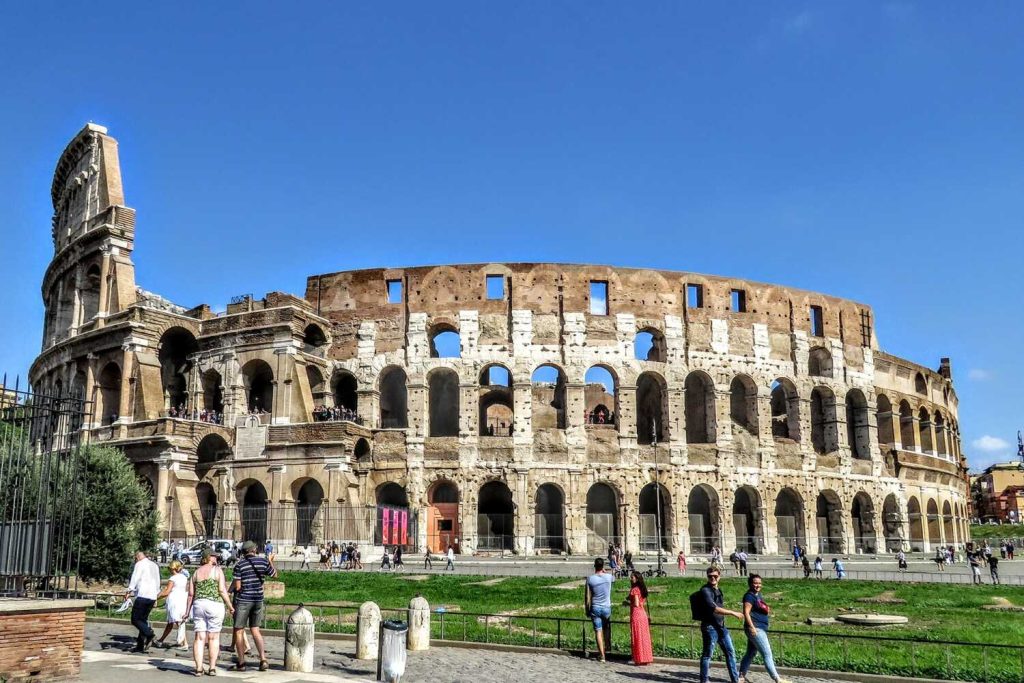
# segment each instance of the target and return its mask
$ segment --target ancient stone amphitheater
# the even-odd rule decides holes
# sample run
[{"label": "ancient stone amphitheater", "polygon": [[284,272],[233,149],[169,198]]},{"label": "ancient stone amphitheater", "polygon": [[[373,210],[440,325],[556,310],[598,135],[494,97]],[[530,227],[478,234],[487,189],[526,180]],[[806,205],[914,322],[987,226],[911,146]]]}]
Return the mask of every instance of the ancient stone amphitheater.
[{"label": "ancient stone amphitheater", "polygon": [[936,371],[885,353],[877,345],[872,310],[864,304],[807,291],[716,276],[592,265],[500,263],[347,271],[308,277],[305,294],[236,297],[221,314],[204,305],[187,309],[137,287],[131,260],[136,214],[124,204],[116,142],[101,126],[85,126],[59,159],[52,186],[54,256],[41,285],[46,310],[43,348],[30,373],[36,391],[83,393],[93,404],[90,439],[123,448],[153,491],[163,527],[173,537],[271,538],[284,545],[335,540],[483,553],[595,553],[614,541],[635,549],[704,552],[714,545],[766,553],[786,552],[796,540],[822,552],[878,552],[899,547],[918,550],[966,540],[967,490],[950,364],[943,358]]}]

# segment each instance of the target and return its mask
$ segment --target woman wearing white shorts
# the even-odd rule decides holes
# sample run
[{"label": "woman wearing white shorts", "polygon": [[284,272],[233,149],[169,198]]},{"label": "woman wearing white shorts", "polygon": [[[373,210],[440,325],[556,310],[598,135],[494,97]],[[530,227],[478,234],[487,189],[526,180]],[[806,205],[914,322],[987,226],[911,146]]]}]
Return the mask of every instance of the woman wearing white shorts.
[{"label": "woman wearing white shorts", "polygon": [[165,641],[173,629],[177,628],[175,644],[182,649],[187,649],[187,644],[185,640],[185,629],[186,609],[188,601],[188,582],[186,575],[182,572],[183,566],[180,561],[175,560],[170,563],[169,568],[171,575],[157,599],[166,598],[165,608],[167,616],[165,629],[158,642],[161,646],[165,646]]},{"label": "woman wearing white shorts", "polygon": [[226,609],[233,614],[234,610],[227,592],[224,574],[217,564],[217,556],[204,549],[202,557],[202,564],[193,575],[188,588],[190,608],[194,624],[195,636],[193,650],[195,669],[194,676],[203,676],[203,664],[204,644],[209,643],[209,669],[205,672],[209,675],[217,675],[216,663],[220,647],[219,634],[222,629]]}]

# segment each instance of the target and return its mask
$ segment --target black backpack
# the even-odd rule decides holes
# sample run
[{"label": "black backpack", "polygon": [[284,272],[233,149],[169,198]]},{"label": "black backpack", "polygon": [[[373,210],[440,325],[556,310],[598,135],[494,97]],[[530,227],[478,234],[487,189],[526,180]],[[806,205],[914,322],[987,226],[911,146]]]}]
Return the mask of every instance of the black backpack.
[{"label": "black backpack", "polygon": [[695,621],[703,621],[707,620],[707,606],[705,597],[701,588],[689,596],[691,615],[691,619]]}]

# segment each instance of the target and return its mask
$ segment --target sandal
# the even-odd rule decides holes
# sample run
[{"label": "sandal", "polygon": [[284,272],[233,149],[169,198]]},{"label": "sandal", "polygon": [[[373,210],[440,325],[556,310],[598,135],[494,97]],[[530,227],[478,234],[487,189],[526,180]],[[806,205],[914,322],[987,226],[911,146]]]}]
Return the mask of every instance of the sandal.
[{"label": "sandal", "polygon": [[216,667],[211,667],[207,672],[208,677],[209,676],[218,676]]},{"label": "sandal", "polygon": [[261,660],[259,664],[259,671],[267,671],[269,668],[269,662],[266,660]]},{"label": "sandal", "polygon": [[204,671],[202,669],[198,669],[193,672],[194,677],[200,677],[204,675]]},{"label": "sandal", "polygon": [[235,665],[231,667],[231,670],[234,671],[243,672],[247,670],[246,664],[242,663],[236,663]]}]

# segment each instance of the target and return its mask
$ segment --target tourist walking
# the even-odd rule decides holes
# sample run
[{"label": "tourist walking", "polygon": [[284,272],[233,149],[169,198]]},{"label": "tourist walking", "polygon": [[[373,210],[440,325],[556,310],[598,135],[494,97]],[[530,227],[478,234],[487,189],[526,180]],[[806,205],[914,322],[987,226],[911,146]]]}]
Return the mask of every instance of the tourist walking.
[{"label": "tourist walking", "polygon": [[610,643],[611,611],[611,592],[615,574],[604,570],[604,558],[595,558],[594,564],[595,572],[587,578],[585,585],[585,615],[593,621],[598,652],[598,661],[604,662],[606,642]]},{"label": "tourist walking", "polygon": [[223,570],[217,565],[217,557],[210,549],[204,549],[201,558],[201,565],[192,576],[188,588],[188,604],[186,612],[192,615],[194,626],[193,661],[195,666],[194,676],[203,676],[204,649],[208,646],[209,668],[205,671],[210,675],[216,675],[216,665],[220,647],[220,633],[223,627],[225,608],[234,615],[234,609],[228,594]]},{"label": "tourist walking", "polygon": [[160,563],[163,564],[167,563],[168,557],[168,551],[169,545],[166,538],[159,543],[158,548],[160,556]]},{"label": "tourist walking", "polygon": [[801,548],[799,542],[795,542],[793,546],[792,554],[793,558],[793,566],[797,567],[800,563],[801,558],[806,556],[801,552]]},{"label": "tourist walking", "polygon": [[428,546],[424,555],[424,567],[423,565],[424,570],[428,569],[432,569],[432,561],[431,552]]},{"label": "tourist walking", "polygon": [[724,597],[719,585],[721,573],[719,567],[713,566],[706,570],[707,583],[696,593],[691,596],[691,613],[695,618],[699,618],[702,638],[702,652],[700,662],[700,683],[709,682],[710,664],[716,646],[720,645],[725,654],[730,681],[734,683],[738,683],[738,676],[735,652],[729,631],[725,625],[725,616],[732,616],[742,620],[744,618],[741,613],[724,608]]},{"label": "tourist walking", "polygon": [[243,556],[237,563],[234,570],[235,612],[233,631],[236,659],[235,671],[246,671],[245,652],[243,637],[244,631],[248,626],[259,657],[259,671],[265,671],[270,667],[266,657],[264,641],[260,629],[264,614],[264,579],[277,576],[272,554],[266,558],[257,555],[257,545],[251,541],[246,541],[242,547]]},{"label": "tourist walking", "polygon": [[677,556],[677,566],[679,575],[681,576],[685,575],[687,563],[685,554],[681,549]]},{"label": "tourist walking", "polygon": [[650,621],[646,608],[648,593],[643,577],[639,572],[633,571],[630,575],[631,588],[626,603],[630,608],[631,652],[634,665],[646,665],[653,662],[653,651],[650,632]]},{"label": "tourist walking", "polygon": [[747,648],[739,667],[739,678],[744,681],[756,654],[760,653],[767,673],[775,683],[784,683],[776,670],[772,651],[768,636],[770,608],[765,602],[761,594],[762,580],[760,576],[756,574],[748,575],[748,589],[743,598],[743,614],[747,639]]},{"label": "tourist walking", "polygon": [[987,560],[993,585],[999,584],[998,566],[999,560],[994,554],[989,556]]},{"label": "tourist walking", "polygon": [[811,569],[809,561],[806,555],[802,555],[801,560],[804,578],[805,579],[809,578],[811,573]]},{"label": "tourist walking", "polygon": [[300,565],[300,570],[303,569],[309,570],[312,569],[310,561],[311,557],[310,549],[308,545],[304,545],[301,550],[302,561]]},{"label": "tourist walking", "polygon": [[936,564],[939,571],[944,571],[944,566],[946,562],[945,554],[945,550],[942,548],[936,548],[935,556],[934,556],[933,560]]},{"label": "tourist walking", "polygon": [[907,570],[907,565],[906,554],[902,549],[898,551],[896,558],[898,565],[898,571],[901,573],[905,573]]},{"label": "tourist walking", "polygon": [[968,561],[972,574],[972,584],[982,585],[982,580],[980,571],[981,563],[981,554],[980,550],[975,552],[969,552],[968,557]]},{"label": "tourist walking", "polygon": [[161,647],[166,647],[165,641],[173,629],[177,629],[175,644],[179,649],[188,649],[185,637],[185,623],[187,614],[186,610],[188,603],[188,579],[186,574],[182,573],[183,565],[179,560],[173,560],[169,565],[170,577],[157,598],[165,598],[166,620],[165,628],[158,642]]},{"label": "tourist walking", "polygon": [[453,544],[449,544],[447,549],[446,556],[446,566],[444,571],[451,569],[454,573],[455,569],[454,561],[455,555]]},{"label": "tourist walking", "polygon": [[832,559],[833,568],[835,572],[837,580],[842,580],[846,575],[845,569],[843,564],[837,557]]},{"label": "tourist walking", "polygon": [[394,568],[395,572],[404,570],[403,553],[402,546],[396,544],[394,554]]},{"label": "tourist walking", "polygon": [[739,571],[739,576],[748,576],[747,563],[749,558],[747,553],[741,549],[737,554],[737,559]]},{"label": "tourist walking", "polygon": [[814,562],[814,570],[815,578],[819,579],[823,578],[823,561],[821,557],[817,556]]},{"label": "tourist walking", "polygon": [[159,566],[140,550],[135,553],[135,563],[130,581],[126,599],[134,596],[131,617],[131,623],[138,631],[136,646],[132,651],[139,653],[148,652],[155,638],[155,634],[149,623],[149,617],[161,589]]}]

